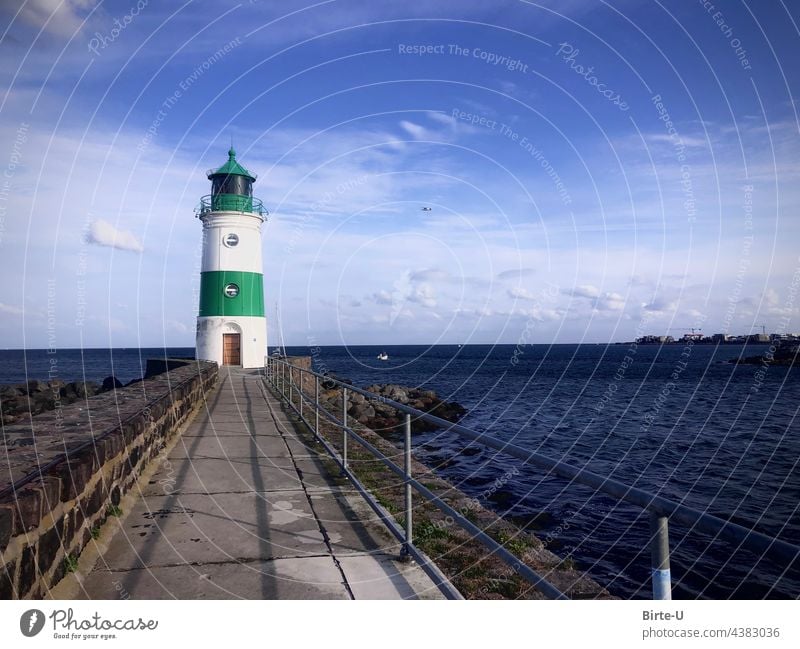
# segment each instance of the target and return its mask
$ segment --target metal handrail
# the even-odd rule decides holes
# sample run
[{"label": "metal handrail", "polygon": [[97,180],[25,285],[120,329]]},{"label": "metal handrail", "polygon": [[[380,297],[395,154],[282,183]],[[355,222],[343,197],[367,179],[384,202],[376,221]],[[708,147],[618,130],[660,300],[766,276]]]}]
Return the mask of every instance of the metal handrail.
[{"label": "metal handrail", "polygon": [[[401,557],[413,557],[433,579],[448,598],[453,598],[455,590],[441,572],[413,543],[411,488],[413,488],[487,547],[518,574],[553,599],[568,599],[566,595],[466,518],[463,514],[450,506],[421,483],[410,476],[411,446],[411,415],[407,413],[405,421],[405,438],[406,442],[404,467],[399,467],[381,452],[347,425],[347,390],[361,391],[346,384],[340,383],[343,388],[343,420],[338,419],[319,404],[319,382],[327,377],[272,358],[266,362],[266,377],[287,401],[304,423],[314,430],[315,436],[339,465],[343,473],[357,488],[391,531],[402,543]],[[403,478],[405,486],[405,525],[403,530],[391,519],[389,514],[380,506],[349,468],[347,456],[347,442],[350,437],[356,441],[390,470]],[[315,396],[314,400],[315,424],[313,428],[303,415],[302,406],[304,401],[311,402],[302,390],[302,375],[298,386],[292,378],[292,371],[310,374],[315,377]],[[341,429],[343,434],[341,456],[319,433],[319,413]],[[299,396],[299,407],[294,406],[294,392],[296,388]],[[272,371],[277,366],[283,367],[283,373]]]},{"label": "metal handrail", "polygon": [[[723,540],[735,543],[746,549],[785,563],[786,569],[800,563],[800,546],[767,535],[681,504],[580,467],[531,451],[424,412],[346,383],[291,364],[280,358],[266,357],[266,376],[283,396],[287,396],[286,374],[289,374],[288,387],[289,403],[295,410],[291,397],[294,388],[299,387],[293,382],[292,371],[300,373],[300,404],[306,398],[302,390],[302,373],[314,375],[318,391],[319,380],[341,387],[345,398],[348,391],[360,394],[372,400],[384,403],[406,414],[408,423],[412,415],[520,460],[525,464],[544,469],[557,476],[591,487],[618,500],[638,506],[650,514],[650,540],[653,599],[671,599],[671,578],[669,564],[668,520],[672,520]],[[405,475],[404,471],[344,424],[320,407],[317,393],[313,402],[316,412],[322,411],[325,416],[343,429],[345,448],[347,437],[352,437],[395,473],[404,477],[405,481],[442,510],[442,505],[448,506],[422,485]],[[453,510],[449,513],[460,526],[473,533],[485,534],[459,513]],[[520,566],[519,560],[489,537],[485,537],[499,549],[492,549],[504,560],[510,557],[516,567]],[[564,596],[553,586],[546,582],[557,594]],[[278,366],[291,371],[277,371]],[[534,573],[536,581],[544,579]],[[318,423],[314,433],[319,437]]]}]

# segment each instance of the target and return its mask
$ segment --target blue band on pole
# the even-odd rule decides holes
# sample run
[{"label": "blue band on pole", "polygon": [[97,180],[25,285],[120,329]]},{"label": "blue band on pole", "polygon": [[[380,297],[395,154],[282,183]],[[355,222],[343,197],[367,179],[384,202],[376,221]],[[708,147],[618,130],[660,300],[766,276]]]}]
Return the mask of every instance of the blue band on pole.
[{"label": "blue band on pole", "polygon": [[652,573],[653,595],[653,600],[671,600],[671,574],[669,569],[665,570],[653,570]]}]

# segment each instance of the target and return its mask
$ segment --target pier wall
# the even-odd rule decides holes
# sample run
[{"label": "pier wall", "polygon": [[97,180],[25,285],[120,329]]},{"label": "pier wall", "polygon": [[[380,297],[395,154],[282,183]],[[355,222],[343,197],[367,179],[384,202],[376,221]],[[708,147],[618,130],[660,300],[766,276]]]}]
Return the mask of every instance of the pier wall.
[{"label": "pier wall", "polygon": [[[4,428],[0,449],[0,495],[0,517],[0,599],[42,598],[72,568],[83,549],[91,543],[108,517],[121,514],[118,507],[123,496],[135,486],[146,466],[205,402],[206,395],[218,382],[218,366],[213,362],[184,360],[165,364],[168,371],[140,382],[67,405]],[[16,484],[33,474],[34,478],[23,485]],[[65,460],[65,451],[74,453]]]}]

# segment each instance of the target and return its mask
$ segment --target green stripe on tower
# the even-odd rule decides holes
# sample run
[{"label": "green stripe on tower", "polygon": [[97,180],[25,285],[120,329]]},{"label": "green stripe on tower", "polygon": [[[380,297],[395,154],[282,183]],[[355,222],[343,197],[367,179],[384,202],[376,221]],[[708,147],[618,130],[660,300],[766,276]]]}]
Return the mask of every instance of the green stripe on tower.
[{"label": "green stripe on tower", "polygon": [[[211,271],[201,273],[200,299],[199,316],[247,316],[264,317],[263,275],[259,273],[236,271]],[[238,294],[231,298],[225,288],[232,284],[238,287]]]}]

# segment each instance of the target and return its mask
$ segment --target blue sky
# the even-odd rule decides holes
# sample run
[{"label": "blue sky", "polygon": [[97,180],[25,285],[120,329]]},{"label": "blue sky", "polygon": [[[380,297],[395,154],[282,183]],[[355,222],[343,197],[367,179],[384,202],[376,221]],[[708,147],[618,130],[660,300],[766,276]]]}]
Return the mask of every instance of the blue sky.
[{"label": "blue sky", "polygon": [[0,335],[3,347],[193,345],[199,274],[200,225],[192,211],[209,187],[204,171],[223,162],[232,140],[244,165],[259,174],[255,192],[272,212],[263,237],[266,300],[271,343],[281,335],[286,344],[605,342],[702,326],[704,332],[799,331],[798,182],[800,167],[797,103],[800,11],[783,3],[637,2],[316,2],[94,2],[90,0],[4,2],[0,11],[1,54],[0,147]]}]

